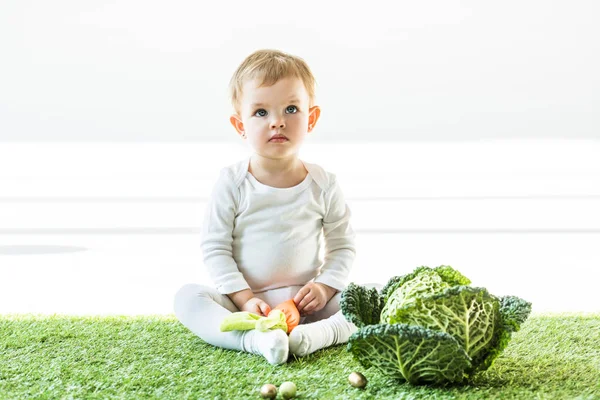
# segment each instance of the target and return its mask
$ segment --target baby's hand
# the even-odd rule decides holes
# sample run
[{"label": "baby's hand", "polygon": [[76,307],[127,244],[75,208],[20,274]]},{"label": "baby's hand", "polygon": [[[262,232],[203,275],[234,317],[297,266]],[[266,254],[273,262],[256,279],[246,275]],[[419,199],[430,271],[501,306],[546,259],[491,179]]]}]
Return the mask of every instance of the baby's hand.
[{"label": "baby's hand", "polygon": [[336,292],[336,289],[321,283],[310,282],[302,287],[298,292],[294,298],[294,301],[301,315],[309,315],[322,309],[333,296]]},{"label": "baby's hand", "polygon": [[271,310],[271,307],[267,303],[260,299],[256,297],[252,297],[242,306],[241,311],[245,311],[257,314],[263,316],[268,316]]}]

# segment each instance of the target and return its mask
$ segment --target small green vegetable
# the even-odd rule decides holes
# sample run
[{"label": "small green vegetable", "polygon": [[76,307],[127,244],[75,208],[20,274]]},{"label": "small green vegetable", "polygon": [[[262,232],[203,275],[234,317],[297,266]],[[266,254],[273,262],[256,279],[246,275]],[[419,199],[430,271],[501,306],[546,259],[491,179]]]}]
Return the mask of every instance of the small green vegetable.
[{"label": "small green vegetable", "polygon": [[289,382],[283,382],[280,386],[279,390],[281,394],[284,399],[288,399],[292,398],[296,396],[297,390],[296,385],[292,382],[287,381]]},{"label": "small green vegetable", "polygon": [[235,312],[228,315],[222,322],[219,329],[223,332],[235,330],[249,330],[256,329],[263,332],[268,330],[281,329],[287,332],[288,328],[285,315],[281,310],[275,309],[270,312],[268,317],[262,317],[256,314],[248,312]]},{"label": "small green vegetable", "polygon": [[256,325],[256,321],[261,317],[256,314],[248,312],[234,312],[227,316],[222,322],[220,326],[220,330],[224,332],[234,330],[247,330],[254,329]]}]

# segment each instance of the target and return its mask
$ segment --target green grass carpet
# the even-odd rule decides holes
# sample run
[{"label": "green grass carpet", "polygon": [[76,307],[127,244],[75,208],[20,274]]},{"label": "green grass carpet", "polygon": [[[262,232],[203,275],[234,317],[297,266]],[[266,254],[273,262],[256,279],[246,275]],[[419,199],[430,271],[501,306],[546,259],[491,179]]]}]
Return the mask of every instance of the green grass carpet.
[{"label": "green grass carpet", "polygon": [[[507,349],[489,370],[478,375],[472,385],[446,388],[416,387],[386,379],[375,370],[362,368],[342,345],[320,351],[298,360],[293,360],[282,366],[271,366],[262,357],[233,351],[218,349],[204,343],[185,328],[172,316],[140,317],[76,317],[58,316],[0,315],[0,399],[128,399],[145,398],[168,399],[258,399],[261,385],[271,383],[278,386],[285,381],[293,381],[297,386],[300,399],[600,399],[600,314],[554,314],[550,315],[533,315],[514,336]],[[370,381],[365,389],[355,389],[348,384],[347,378],[351,371],[361,371]]]}]

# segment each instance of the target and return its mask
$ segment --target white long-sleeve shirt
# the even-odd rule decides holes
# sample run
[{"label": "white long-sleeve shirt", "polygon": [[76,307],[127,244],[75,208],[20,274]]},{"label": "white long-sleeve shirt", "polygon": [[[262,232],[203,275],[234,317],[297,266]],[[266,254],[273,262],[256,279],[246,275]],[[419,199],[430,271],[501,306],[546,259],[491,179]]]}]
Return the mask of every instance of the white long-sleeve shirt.
[{"label": "white long-sleeve shirt", "polygon": [[[339,290],[344,290],[355,255],[355,234],[350,223],[351,212],[337,183],[335,175],[314,164],[303,162],[308,172],[304,181],[291,188],[276,188],[262,184],[248,171],[250,157],[221,170],[206,208],[201,243],[204,263],[219,293],[227,294],[250,288],[254,293],[277,288],[295,285],[304,285],[313,279]],[[325,244],[323,261],[318,257],[324,239]]]}]

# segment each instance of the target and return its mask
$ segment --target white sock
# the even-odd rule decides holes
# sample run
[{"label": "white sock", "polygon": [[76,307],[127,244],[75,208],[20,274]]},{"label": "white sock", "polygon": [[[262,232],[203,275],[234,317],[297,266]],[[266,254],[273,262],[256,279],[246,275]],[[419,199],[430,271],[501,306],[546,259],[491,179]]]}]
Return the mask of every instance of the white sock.
[{"label": "white sock", "polygon": [[244,351],[264,356],[270,364],[277,365],[287,362],[289,351],[289,345],[288,336],[282,329],[277,329],[264,332],[256,330],[249,330],[245,332],[242,341],[242,346]]},{"label": "white sock", "polygon": [[307,324],[302,324],[293,329],[289,337],[289,348],[291,353],[298,356],[304,356],[312,353],[319,349],[347,342],[351,334],[357,330],[356,326],[345,319],[341,311],[326,319]]}]

